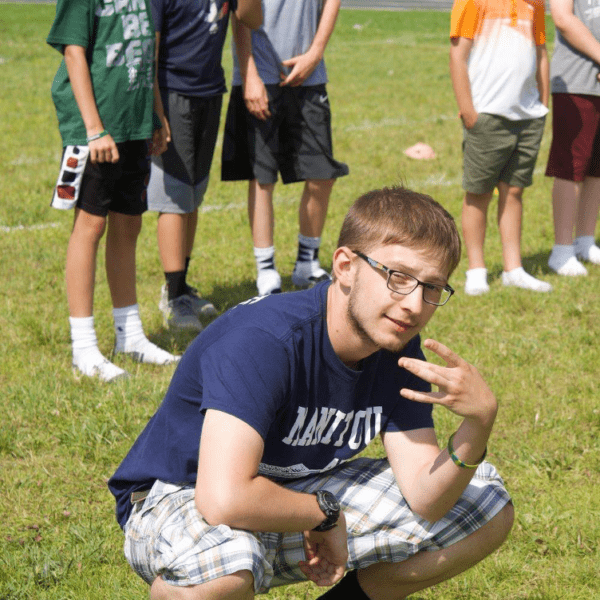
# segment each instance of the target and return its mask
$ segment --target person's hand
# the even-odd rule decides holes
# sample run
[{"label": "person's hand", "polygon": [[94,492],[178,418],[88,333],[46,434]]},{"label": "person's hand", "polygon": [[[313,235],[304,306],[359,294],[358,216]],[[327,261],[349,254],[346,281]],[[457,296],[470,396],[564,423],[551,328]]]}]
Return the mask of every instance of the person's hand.
[{"label": "person's hand", "polygon": [[271,117],[271,113],[269,109],[269,100],[265,85],[259,76],[248,78],[244,85],[244,99],[247,110],[255,117],[260,120],[264,121]]},{"label": "person's hand", "polygon": [[346,521],[342,510],[336,527],[326,532],[316,532],[312,530],[304,532],[304,545],[306,557],[306,561],[300,561],[299,566],[304,575],[318,586],[331,586],[338,582],[344,575],[346,568],[348,557]]},{"label": "person's hand", "polygon": [[442,405],[459,416],[472,419],[488,428],[493,423],[498,408],[496,398],[476,368],[444,345],[432,339],[427,339],[423,344],[426,348],[432,351],[446,362],[446,367],[413,358],[401,357],[398,362],[399,366],[437,387],[440,391],[427,393],[403,388],[399,393],[404,397],[413,401]]},{"label": "person's hand", "polygon": [[162,127],[154,130],[152,138],[149,145],[149,153],[152,155],[157,156],[165,152],[168,144],[171,140],[171,135],[170,128],[167,117],[161,118]]},{"label": "person's hand", "polygon": [[110,134],[106,134],[98,139],[88,142],[89,154],[89,160],[93,163],[102,163],[107,162],[116,163],[119,159],[119,154],[117,146]]},{"label": "person's hand", "polygon": [[463,122],[464,126],[468,130],[472,129],[475,125],[480,114],[474,111],[467,113],[459,113],[459,116]]},{"label": "person's hand", "polygon": [[307,78],[311,75],[319,63],[321,59],[317,54],[309,51],[304,54],[296,56],[281,62],[284,67],[291,69],[288,75],[281,74],[282,80],[279,86],[287,86],[294,87],[302,85]]}]

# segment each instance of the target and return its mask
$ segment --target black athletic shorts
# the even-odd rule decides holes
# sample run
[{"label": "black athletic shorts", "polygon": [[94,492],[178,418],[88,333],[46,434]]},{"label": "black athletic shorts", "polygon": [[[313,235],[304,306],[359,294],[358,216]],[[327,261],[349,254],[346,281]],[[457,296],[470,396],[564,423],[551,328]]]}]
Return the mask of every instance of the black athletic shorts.
[{"label": "black athletic shorts", "polygon": [[107,216],[109,211],[135,216],[144,213],[147,209],[147,187],[149,179],[150,167],[149,149],[147,140],[137,140],[117,144],[120,160],[116,163],[92,163],[88,159],[83,175],[76,206],[91,214],[99,216]]},{"label": "black athletic shorts", "polygon": [[333,179],[349,174],[348,166],[335,160],[332,155],[331,112],[325,85],[291,87],[266,84],[271,115],[265,122],[253,117],[246,109],[241,86],[234,86],[231,92],[226,121],[222,155],[222,181],[257,179],[260,184],[276,183],[279,171],[285,184],[312,179]]}]

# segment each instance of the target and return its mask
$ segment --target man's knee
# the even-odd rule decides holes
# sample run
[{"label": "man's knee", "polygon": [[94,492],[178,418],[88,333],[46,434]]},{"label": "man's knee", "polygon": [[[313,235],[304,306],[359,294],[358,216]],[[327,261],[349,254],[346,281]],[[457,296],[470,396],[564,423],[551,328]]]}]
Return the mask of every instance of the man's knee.
[{"label": "man's knee", "polygon": [[167,584],[160,576],[152,583],[150,594],[150,600],[251,600],[254,596],[254,579],[251,571],[243,570],[235,573],[214,579],[202,584],[190,586],[175,586]]},{"label": "man's knee", "polygon": [[503,508],[490,522],[491,536],[497,543],[495,547],[499,547],[507,538],[512,528],[514,521],[514,507],[512,502],[508,502]]}]

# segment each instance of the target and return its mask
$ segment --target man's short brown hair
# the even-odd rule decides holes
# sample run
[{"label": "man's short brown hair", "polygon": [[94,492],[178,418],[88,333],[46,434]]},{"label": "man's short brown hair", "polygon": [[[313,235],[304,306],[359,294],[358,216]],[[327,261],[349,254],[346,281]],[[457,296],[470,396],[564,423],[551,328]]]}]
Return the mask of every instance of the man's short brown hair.
[{"label": "man's short brown hair", "polygon": [[343,222],[338,242],[338,247],[346,246],[350,249],[366,253],[377,246],[396,244],[404,245],[411,248],[431,250],[448,268],[448,276],[452,273],[460,261],[461,249],[460,239],[454,219],[441,205],[428,195],[415,192],[403,187],[392,187],[370,191],[358,198],[350,208]]}]

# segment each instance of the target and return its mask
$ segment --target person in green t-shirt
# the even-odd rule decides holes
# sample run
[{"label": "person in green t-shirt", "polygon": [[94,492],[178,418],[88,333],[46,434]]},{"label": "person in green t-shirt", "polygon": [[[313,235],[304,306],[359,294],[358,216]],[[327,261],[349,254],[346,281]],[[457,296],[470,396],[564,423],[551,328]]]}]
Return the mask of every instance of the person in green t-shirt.
[{"label": "person in green t-shirt", "polygon": [[143,331],[137,303],[135,250],[142,223],[142,213],[147,209],[146,188],[149,176],[149,155],[163,153],[170,136],[155,78],[155,36],[150,9],[144,0],[58,0],[55,19],[46,41],[65,56],[52,83],[52,96],[56,109],[63,146],[62,163],[51,206],[61,209],[75,208],[74,223],[67,250],[66,279],[73,354],[73,367],[76,375],[96,376],[105,381],[127,376],[126,372],[105,358],[99,350],[94,326],[93,303],[97,250],[106,229],[106,272],[112,299],[116,336],[115,353],[125,353],[143,363],[168,364],[179,359],[148,341]]}]

